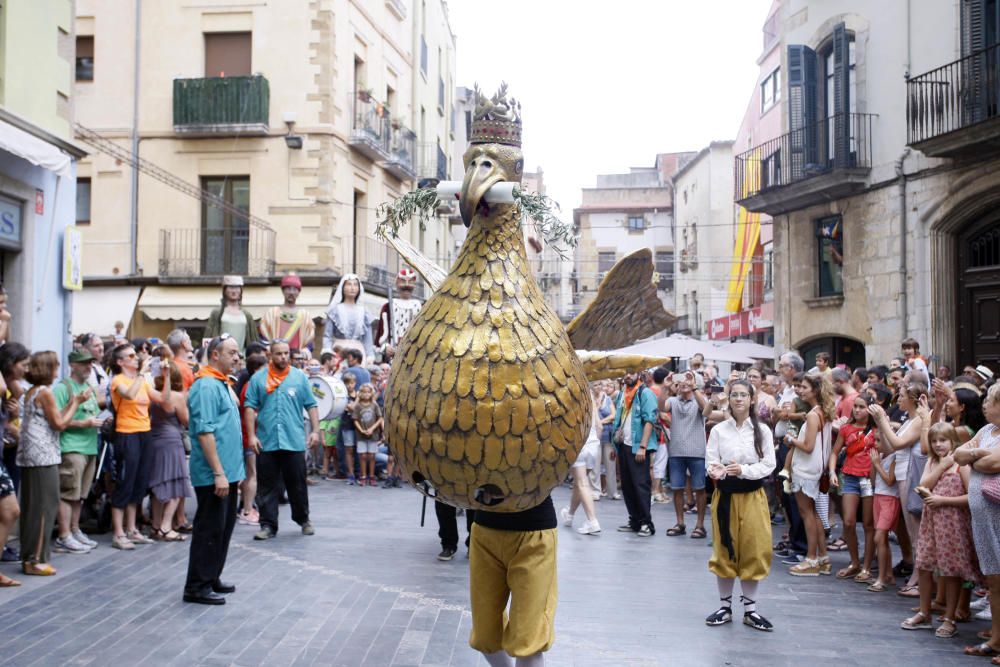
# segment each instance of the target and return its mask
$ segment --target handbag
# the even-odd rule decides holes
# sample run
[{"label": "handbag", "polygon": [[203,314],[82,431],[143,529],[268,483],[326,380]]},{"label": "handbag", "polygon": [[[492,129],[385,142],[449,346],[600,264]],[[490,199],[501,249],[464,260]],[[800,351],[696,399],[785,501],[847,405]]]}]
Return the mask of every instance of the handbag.
[{"label": "handbag", "polygon": [[911,451],[910,459],[907,474],[909,480],[912,480],[910,488],[906,498],[902,500],[905,510],[914,516],[921,517],[924,507],[924,500],[916,490],[923,475],[928,460],[928,456]]},{"label": "handbag", "polygon": [[[829,460],[832,447],[832,426],[829,422],[823,425],[822,440],[822,461],[825,462]],[[819,492],[825,494],[829,493],[831,485],[830,477],[824,467],[823,471],[819,479]]]},{"label": "handbag", "polygon": [[981,490],[984,497],[989,502],[1000,505],[1000,474],[994,474],[983,481],[981,485]]}]

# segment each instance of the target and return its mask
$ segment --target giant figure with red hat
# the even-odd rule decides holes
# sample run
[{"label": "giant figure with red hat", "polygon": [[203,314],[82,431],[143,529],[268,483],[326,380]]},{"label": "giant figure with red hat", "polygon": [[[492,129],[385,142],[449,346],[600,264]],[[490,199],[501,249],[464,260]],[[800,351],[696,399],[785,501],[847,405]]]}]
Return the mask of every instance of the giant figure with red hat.
[{"label": "giant figure with red hat", "polygon": [[272,308],[262,317],[259,328],[263,341],[269,343],[276,340],[285,340],[291,349],[314,349],[315,327],[311,314],[305,309],[298,307],[297,301],[302,289],[301,279],[292,272],[282,277],[281,286],[284,304]]},{"label": "giant figure with red hat", "polygon": [[408,267],[404,267],[398,272],[395,283],[396,292],[391,301],[383,305],[380,314],[375,344],[385,359],[387,346],[394,348],[404,336],[423,305],[421,301],[413,297],[413,293],[416,286],[417,276],[416,272]]}]

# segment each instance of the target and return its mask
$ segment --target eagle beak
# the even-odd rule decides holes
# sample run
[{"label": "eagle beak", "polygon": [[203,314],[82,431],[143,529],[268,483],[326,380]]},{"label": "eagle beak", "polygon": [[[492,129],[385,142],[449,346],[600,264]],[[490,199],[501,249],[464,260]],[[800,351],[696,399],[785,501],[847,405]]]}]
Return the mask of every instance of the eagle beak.
[{"label": "eagle beak", "polygon": [[465,175],[459,199],[461,216],[466,227],[470,226],[474,216],[481,204],[485,206],[484,198],[486,194],[493,185],[504,180],[503,175],[498,168],[494,160],[487,156],[478,156],[471,161]]}]

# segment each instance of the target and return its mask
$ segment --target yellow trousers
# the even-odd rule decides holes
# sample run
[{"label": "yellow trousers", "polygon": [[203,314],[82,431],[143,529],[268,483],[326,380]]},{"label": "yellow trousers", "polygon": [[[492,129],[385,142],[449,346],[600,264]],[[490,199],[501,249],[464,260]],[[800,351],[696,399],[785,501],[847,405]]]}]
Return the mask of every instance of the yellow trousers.
[{"label": "yellow trousers", "polygon": [[757,581],[768,577],[772,556],[772,533],[767,500],[763,488],[747,493],[735,493],[731,495],[730,514],[730,531],[736,559],[730,558],[727,548],[722,544],[717,515],[720,493],[717,489],[713,494],[711,516],[713,536],[713,553],[709,563],[709,570],[721,578],[738,578],[742,580]]},{"label": "yellow trousers", "polygon": [[[469,642],[471,647],[484,653],[493,653],[502,649],[514,657],[525,657],[549,650],[554,640],[554,619],[557,601],[557,580],[556,561],[557,529],[521,532],[494,529],[473,524],[470,542],[470,593],[472,617],[472,629]],[[506,611],[509,600],[510,604],[509,618]]]}]

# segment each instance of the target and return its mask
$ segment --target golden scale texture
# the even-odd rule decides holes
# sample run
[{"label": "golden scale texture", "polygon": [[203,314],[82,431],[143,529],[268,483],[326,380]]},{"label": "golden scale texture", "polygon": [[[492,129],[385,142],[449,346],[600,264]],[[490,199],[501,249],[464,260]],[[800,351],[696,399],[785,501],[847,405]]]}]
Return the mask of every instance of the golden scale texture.
[{"label": "golden scale texture", "polygon": [[[523,511],[540,504],[565,476],[587,437],[593,413],[585,371],[560,320],[547,306],[527,264],[518,210],[512,206],[492,206],[487,218],[477,212],[465,242],[447,278],[425,304],[400,345],[386,395],[386,439],[407,477],[418,482],[426,478],[438,499],[455,506],[501,512]],[[497,504],[485,505],[477,497],[477,491],[491,484],[504,499]]]}]

